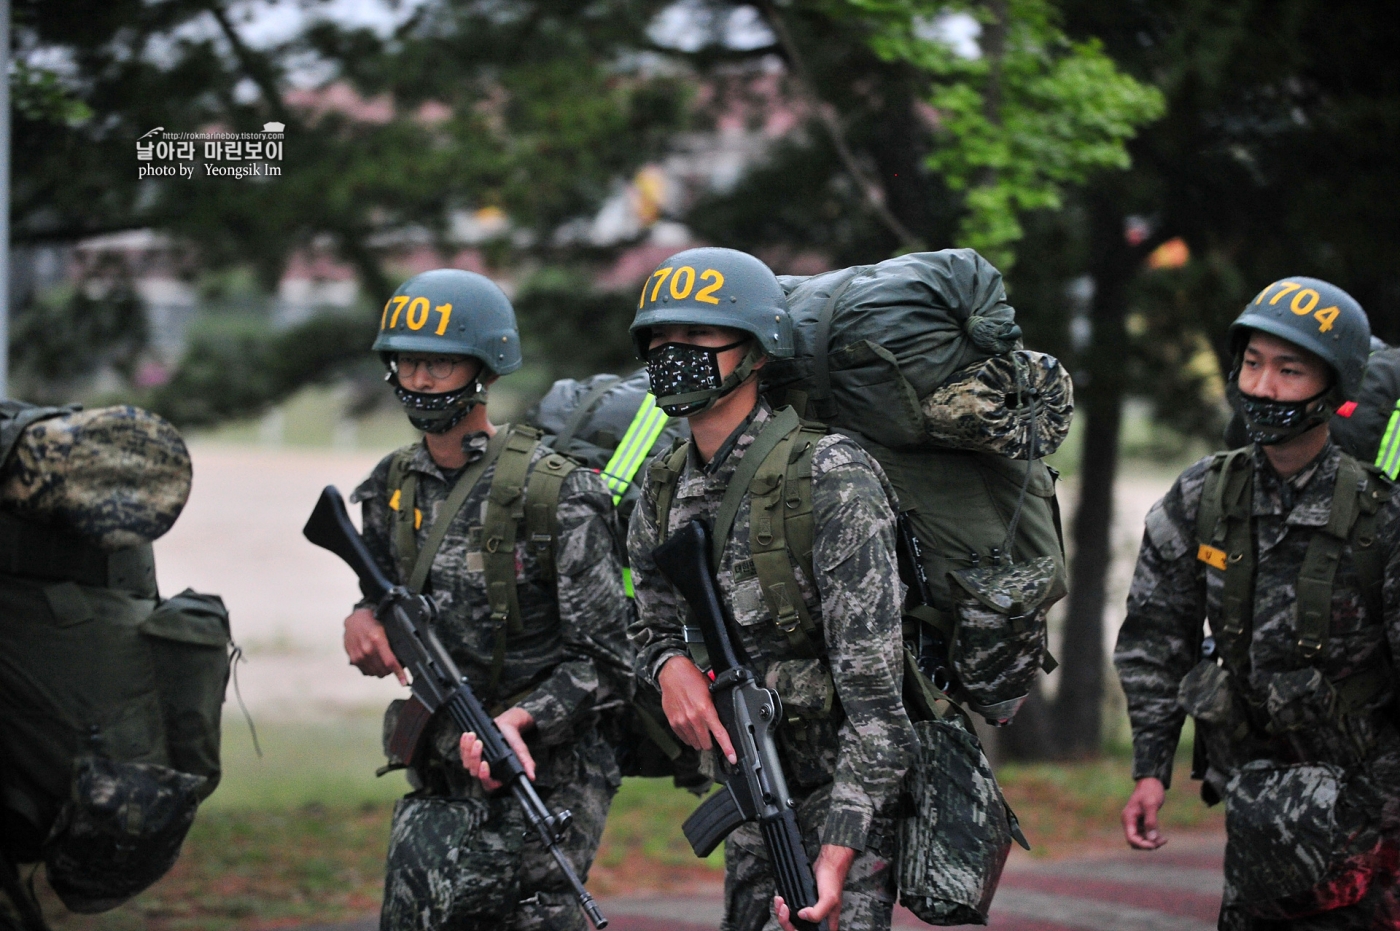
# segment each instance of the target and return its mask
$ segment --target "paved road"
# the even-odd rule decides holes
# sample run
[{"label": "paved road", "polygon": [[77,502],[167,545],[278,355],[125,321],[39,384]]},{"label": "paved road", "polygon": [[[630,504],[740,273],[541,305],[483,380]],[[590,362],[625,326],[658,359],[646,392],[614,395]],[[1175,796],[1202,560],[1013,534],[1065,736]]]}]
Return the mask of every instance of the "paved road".
[{"label": "paved road", "polygon": [[[1223,836],[1177,837],[1169,847],[1151,854],[1123,851],[1042,863],[1026,857],[1012,858],[992,906],[989,931],[1210,931],[1215,928],[1222,882]],[[609,931],[715,931],[724,912],[718,887],[711,894],[679,897],[615,897],[600,900],[600,906],[610,920]],[[377,921],[367,919],[355,923],[299,929],[303,931],[376,931]],[[895,929],[929,928],[901,907],[895,914]]]}]

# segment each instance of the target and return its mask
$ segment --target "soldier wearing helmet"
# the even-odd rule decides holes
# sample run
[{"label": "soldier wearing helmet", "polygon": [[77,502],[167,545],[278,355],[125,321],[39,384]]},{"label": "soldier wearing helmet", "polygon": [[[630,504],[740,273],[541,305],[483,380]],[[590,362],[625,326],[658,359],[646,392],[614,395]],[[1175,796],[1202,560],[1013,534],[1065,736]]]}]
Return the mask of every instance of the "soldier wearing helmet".
[{"label": "soldier wearing helmet", "polygon": [[1400,648],[1400,504],[1383,474],[1342,451],[1329,436],[1328,418],[1355,401],[1370,347],[1370,326],[1360,306],[1342,289],[1314,278],[1288,277],[1266,286],[1229,327],[1233,364],[1227,392],[1252,443],[1191,465],[1150,511],[1114,659],[1126,694],[1133,728],[1135,788],[1122,815],[1128,844],[1149,851],[1166,843],[1158,822],[1184,717],[1194,717],[1197,741],[1193,772],[1207,804],[1227,802],[1227,843],[1221,929],[1351,929],[1395,927],[1400,913],[1400,735],[1396,717],[1395,651]]},{"label": "soldier wearing helmet", "polygon": [[[610,492],[597,474],[541,446],[539,433],[523,426],[492,426],[485,407],[490,384],[521,367],[520,340],[511,303],[492,281],[475,273],[443,268],[405,281],[384,308],[374,349],[384,357],[393,391],[424,439],[386,456],[351,496],[363,506],[363,537],[389,578],[433,598],[439,609],[437,633],[521,760],[547,806],[574,816],[561,844],[578,876],[586,878],[620,774],[612,749],[600,734],[600,714],[632,696],[632,654],[625,631],[632,612],[622,584],[619,537]],[[516,802],[491,779],[475,735],[462,735],[447,718],[432,719],[421,752],[410,761],[390,755],[389,768],[405,768],[414,792],[395,805],[380,926],[387,931],[426,931],[439,928],[584,929],[584,915],[548,853],[540,845],[522,844],[522,819]],[[350,662],[367,675],[406,677],[369,605],[363,603],[346,619],[344,643]],[[386,713],[386,736],[396,729],[404,702],[395,702]]]},{"label": "soldier wearing helmet", "polygon": [[[715,567],[722,596],[758,678],[778,691],[788,720],[779,733],[787,778],[806,845],[820,851],[814,866],[819,902],[797,917],[853,929],[889,928],[895,891],[892,870],[893,824],[904,774],[912,758],[914,734],[901,700],[900,589],[895,561],[895,496],[882,470],[853,441],[800,421],[791,408],[774,409],[760,396],[758,374],[768,360],[793,357],[793,331],[783,292],[769,268],[752,256],[729,249],[699,247],[664,260],[644,285],[631,333],[661,408],[689,420],[691,439],[651,461],[627,539],[639,614],[630,631],[640,677],[660,689],[669,724],[687,745],[735,761],[734,749],[711,700],[699,632],[685,628],[679,595],[657,570],[651,553],[665,537],[696,518],[711,521],[724,549]],[[752,456],[764,472],[770,463],[810,470],[811,558],[767,560],[753,558],[765,536],[750,530],[756,507]],[[795,916],[774,896],[774,877],[757,825],[745,824],[726,839],[726,930],[757,931],[776,917],[787,928]],[[786,573],[787,585],[765,585],[768,572]]]}]

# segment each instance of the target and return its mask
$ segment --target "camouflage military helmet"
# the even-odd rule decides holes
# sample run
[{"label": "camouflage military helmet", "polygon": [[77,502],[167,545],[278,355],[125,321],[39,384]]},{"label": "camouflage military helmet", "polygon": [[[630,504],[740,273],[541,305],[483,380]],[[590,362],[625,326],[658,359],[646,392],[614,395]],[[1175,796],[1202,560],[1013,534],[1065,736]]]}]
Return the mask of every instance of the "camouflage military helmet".
[{"label": "camouflage military helmet", "polygon": [[1277,280],[1260,291],[1229,327],[1229,340],[1236,371],[1251,330],[1267,333],[1314,353],[1334,370],[1341,401],[1356,398],[1370,351],[1371,333],[1368,318],[1358,302],[1339,287],[1318,279],[1298,276]]},{"label": "camouflage military helmet", "polygon": [[438,269],[422,273],[404,282],[386,304],[382,314],[379,333],[372,349],[386,354],[404,352],[473,356],[498,376],[508,374],[519,368],[522,362],[519,334],[513,307],[498,285],[483,275],[458,269]]},{"label": "camouflage military helmet", "polygon": [[793,328],[784,294],[772,271],[762,261],[746,253],[727,248],[705,247],[682,251],[662,262],[644,284],[638,308],[630,330],[638,357],[646,359],[651,328],[668,324],[701,324],[731,328],[753,334],[768,357],[778,359],[792,358],[794,351]]},{"label": "camouflage military helmet", "polygon": [[64,528],[109,551],[150,543],[169,530],[183,509],[191,489],[192,469],[189,453],[178,431],[163,418],[139,408],[122,406],[89,410],[47,409],[44,417],[23,427],[0,467],[0,505],[19,516]]}]

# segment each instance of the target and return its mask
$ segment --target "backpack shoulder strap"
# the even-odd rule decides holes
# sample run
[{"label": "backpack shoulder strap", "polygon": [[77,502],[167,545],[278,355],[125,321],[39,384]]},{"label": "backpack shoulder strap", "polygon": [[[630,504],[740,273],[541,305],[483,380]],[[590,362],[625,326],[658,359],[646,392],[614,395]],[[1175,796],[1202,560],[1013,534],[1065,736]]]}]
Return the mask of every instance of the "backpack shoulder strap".
[{"label": "backpack shoulder strap", "polygon": [[786,433],[761,464],[749,486],[751,506],[750,529],[750,555],[765,603],[780,630],[784,632],[795,652],[805,658],[815,657],[816,626],[801,595],[792,562],[798,560],[811,579],[812,574],[813,524],[811,488],[811,460],[817,442],[825,431],[800,425]]},{"label": "backpack shoulder strap", "polygon": [[556,452],[546,455],[530,472],[525,495],[527,540],[546,575],[552,578],[556,570],[554,558],[558,527],[557,513],[563,482],[579,465],[573,460]]},{"label": "backpack shoulder strap", "polygon": [[1296,633],[1298,650],[1306,661],[1311,661],[1323,651],[1329,638],[1335,573],[1344,544],[1350,541],[1368,612],[1380,615],[1381,553],[1373,546],[1375,516],[1389,494],[1389,489],[1381,487],[1377,470],[1369,470],[1344,451],[1338,466],[1329,521],[1324,531],[1313,535],[1306,550],[1297,585]]},{"label": "backpack shoulder strap", "polygon": [[775,448],[793,432],[799,428],[801,422],[792,407],[784,407],[762,428],[754,441],[744,453],[727,488],[717,513],[713,530],[711,564],[717,568],[744,496],[749,493],[755,477]]},{"label": "backpack shoulder strap", "polygon": [[661,459],[653,464],[648,474],[648,481],[655,489],[656,512],[658,544],[665,541],[668,535],[669,523],[669,514],[679,479],[689,452],[690,440],[680,438]]},{"label": "backpack shoulder strap", "polygon": [[1243,675],[1247,667],[1249,641],[1252,628],[1252,596],[1254,569],[1254,544],[1252,536],[1252,446],[1215,455],[1203,487],[1197,521],[1198,547],[1197,559],[1206,564],[1206,571],[1224,575],[1219,626],[1212,622],[1221,656],[1233,674]]},{"label": "backpack shoulder strap", "polygon": [[[467,498],[482,476],[499,455],[505,440],[504,430],[492,437],[483,456],[464,471],[455,482],[441,510],[435,519],[421,550],[417,550],[414,532],[422,526],[422,515],[416,504],[416,475],[410,471],[403,480],[403,491],[396,514],[396,545],[402,565],[407,553],[414,553],[408,560],[409,568],[403,574],[408,588],[415,593],[420,592],[427,581],[434,560],[451,525]],[[409,447],[410,458],[414,448]]]},{"label": "backpack shoulder strap", "polygon": [[623,379],[617,376],[599,377],[598,382],[585,393],[566,422],[564,427],[553,441],[553,448],[561,452],[566,452],[575,435],[606,393]]},{"label": "backpack shoulder strap", "polygon": [[1350,537],[1353,558],[1362,584],[1368,610],[1377,618],[1383,615],[1382,590],[1386,552],[1375,546],[1375,526],[1379,513],[1389,501],[1392,494],[1391,482],[1379,468],[1362,466],[1365,476],[1358,488],[1357,500],[1359,512]]}]

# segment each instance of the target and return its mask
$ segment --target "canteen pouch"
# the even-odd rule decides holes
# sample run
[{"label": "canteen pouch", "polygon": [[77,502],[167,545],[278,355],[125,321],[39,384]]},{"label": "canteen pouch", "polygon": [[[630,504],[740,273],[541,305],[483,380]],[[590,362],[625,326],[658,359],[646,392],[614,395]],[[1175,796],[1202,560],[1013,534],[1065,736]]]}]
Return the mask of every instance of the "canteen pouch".
[{"label": "canteen pouch", "polygon": [[1266,751],[1251,734],[1246,709],[1234,690],[1230,673],[1215,659],[1202,659],[1181,681],[1178,691],[1178,705],[1195,719],[1198,738],[1204,747],[1209,767],[1203,775],[1204,780],[1214,791],[1216,796],[1223,797],[1228,776],[1247,760],[1255,758]]},{"label": "canteen pouch", "polygon": [[1345,781],[1344,770],[1332,764],[1305,764],[1281,765],[1265,759],[1246,763],[1228,782],[1225,792],[1227,841],[1224,868],[1226,882],[1225,904],[1243,906],[1253,913],[1281,900],[1302,897],[1325,880],[1346,833],[1338,829],[1336,813]]},{"label": "canteen pouch", "polygon": [[1269,717],[1269,732],[1288,741],[1300,758],[1330,762],[1343,766],[1351,766],[1363,761],[1366,751],[1376,738],[1373,715],[1343,715],[1338,691],[1315,666],[1272,675],[1266,690],[1265,707]]},{"label": "canteen pouch", "polygon": [[1047,612],[1065,593],[1064,581],[1053,557],[1045,556],[1025,562],[961,569],[948,574],[953,583],[955,626],[950,658],[962,687],[956,697],[996,726],[1010,722],[1025,699],[1039,670],[1055,668],[1047,653]]},{"label": "canteen pouch", "polygon": [[[399,800],[394,809],[387,860],[381,931],[434,931],[470,923],[473,918],[506,918],[516,911],[521,895],[519,869],[525,828],[524,819],[513,797],[494,799],[419,797],[409,796]],[[487,845],[473,839],[484,833],[496,843]]]},{"label": "canteen pouch", "polygon": [[918,742],[917,757],[905,780],[907,809],[898,826],[897,872],[900,903],[923,921],[935,925],[984,924],[1012,843],[1012,816],[977,738],[956,714],[941,720],[915,721],[914,726]]},{"label": "canteen pouch", "polygon": [[201,801],[214,791],[221,777],[221,712],[231,667],[229,652],[231,641],[228,612],[219,596],[201,594],[188,589],[162,602],[138,627],[151,653],[163,719],[170,765],[177,770],[206,778],[200,789]]},{"label": "canteen pouch", "polygon": [[48,881],[68,909],[76,913],[91,914],[113,909],[150,886],[173,866],[196,812],[204,778],[154,764],[118,763],[102,757],[88,757],[77,760],[70,799],[64,804],[42,849]]}]

